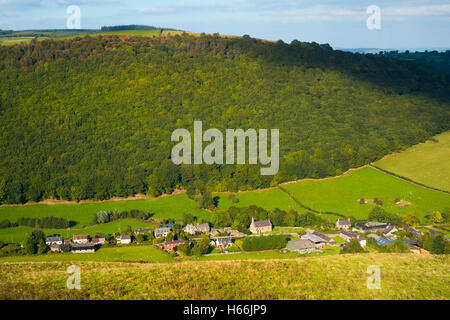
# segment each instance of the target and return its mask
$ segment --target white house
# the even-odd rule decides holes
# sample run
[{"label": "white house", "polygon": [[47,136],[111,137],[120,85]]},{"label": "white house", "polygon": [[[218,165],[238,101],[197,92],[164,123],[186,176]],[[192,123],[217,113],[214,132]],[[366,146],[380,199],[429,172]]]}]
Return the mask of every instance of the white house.
[{"label": "white house", "polygon": [[131,236],[127,235],[121,235],[116,237],[117,243],[124,244],[130,244],[131,242]]},{"label": "white house", "polygon": [[73,235],[73,243],[78,244],[85,244],[89,243],[89,239],[88,235]]},{"label": "white house", "polygon": [[338,219],[336,222],[336,227],[337,229],[350,230],[348,229],[352,226],[351,225],[350,219]]},{"label": "white house", "polygon": [[53,245],[59,245],[63,244],[63,238],[60,236],[51,236],[46,238],[46,245],[50,246]]}]

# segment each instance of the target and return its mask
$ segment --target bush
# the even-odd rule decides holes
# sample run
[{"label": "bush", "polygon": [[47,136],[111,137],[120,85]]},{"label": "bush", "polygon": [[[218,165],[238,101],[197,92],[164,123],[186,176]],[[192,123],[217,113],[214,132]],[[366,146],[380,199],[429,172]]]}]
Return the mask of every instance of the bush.
[{"label": "bush", "polygon": [[243,250],[248,251],[256,251],[261,250],[278,249],[285,248],[287,243],[287,237],[283,235],[273,235],[269,236],[249,237],[242,239],[242,244],[239,245]]},{"label": "bush", "polygon": [[341,254],[352,253],[360,253],[365,252],[363,248],[361,246],[359,242],[356,238],[352,238],[343,248],[342,247]]}]

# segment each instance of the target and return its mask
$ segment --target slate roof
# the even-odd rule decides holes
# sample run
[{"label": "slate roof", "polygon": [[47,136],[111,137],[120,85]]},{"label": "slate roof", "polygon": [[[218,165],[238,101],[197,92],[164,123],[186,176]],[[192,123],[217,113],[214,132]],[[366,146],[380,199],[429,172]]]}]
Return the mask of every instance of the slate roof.
[{"label": "slate roof", "polygon": [[299,240],[292,240],[288,242],[287,247],[288,249],[295,250],[301,250],[315,248],[315,246],[313,242],[307,239],[301,239]]},{"label": "slate roof", "polygon": [[261,220],[259,221],[254,221],[254,226],[258,228],[263,227],[271,227],[272,225],[270,221],[271,220]]},{"label": "slate roof", "polygon": [[347,219],[338,219],[337,222],[337,224],[342,226],[347,225],[351,225],[350,221]]},{"label": "slate roof", "polygon": [[63,238],[60,236],[51,236],[46,238],[46,242],[50,242],[63,241]]}]

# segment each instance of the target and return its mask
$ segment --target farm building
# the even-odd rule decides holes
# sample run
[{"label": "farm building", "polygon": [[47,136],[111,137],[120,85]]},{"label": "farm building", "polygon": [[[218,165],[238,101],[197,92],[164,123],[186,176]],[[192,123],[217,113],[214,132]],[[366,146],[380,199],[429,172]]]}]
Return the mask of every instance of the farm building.
[{"label": "farm building", "polygon": [[308,240],[312,242],[317,246],[322,246],[326,244],[334,245],[335,243],[336,242],[327,236],[317,231],[311,230],[308,231],[311,232],[306,234],[302,236],[301,235],[301,239],[306,240]]},{"label": "farm building", "polygon": [[73,243],[76,244],[85,244],[89,242],[89,238],[88,235],[73,235]]},{"label": "farm building", "polygon": [[415,229],[411,227],[407,226],[406,226],[402,229],[406,232],[411,232],[414,238],[418,239],[419,237],[423,235],[423,233],[422,232]]},{"label": "farm building", "polygon": [[388,236],[394,235],[392,234],[397,231],[398,231],[396,227],[392,225],[388,225],[384,231],[383,230],[383,235],[387,237]]},{"label": "farm building", "polygon": [[72,252],[75,253],[93,253],[95,252],[97,247],[95,244],[89,243],[85,243],[81,244],[76,244],[72,245]]},{"label": "farm building", "polygon": [[272,231],[272,223],[268,220],[255,221],[253,217],[252,216],[252,221],[249,229],[251,233],[257,234],[261,233],[270,232]]},{"label": "farm building", "polygon": [[93,244],[104,244],[106,240],[105,238],[93,238],[92,241]]},{"label": "farm building", "polygon": [[311,241],[307,239],[302,239],[298,240],[293,240],[289,241],[286,248],[290,251],[295,251],[301,254],[311,253],[312,252],[316,252],[317,248],[315,244]]},{"label": "farm building", "polygon": [[50,246],[50,250],[53,252],[63,252],[66,248],[70,248],[70,245],[62,244],[53,244],[51,245]]},{"label": "farm building", "polygon": [[49,247],[50,246],[54,244],[58,244],[57,245],[63,244],[64,239],[60,236],[51,236],[46,238],[46,243]]},{"label": "farm building", "polygon": [[395,240],[389,239],[384,237],[380,237],[377,241],[377,243],[379,246],[383,246],[383,247],[387,245],[388,244],[395,243]]}]

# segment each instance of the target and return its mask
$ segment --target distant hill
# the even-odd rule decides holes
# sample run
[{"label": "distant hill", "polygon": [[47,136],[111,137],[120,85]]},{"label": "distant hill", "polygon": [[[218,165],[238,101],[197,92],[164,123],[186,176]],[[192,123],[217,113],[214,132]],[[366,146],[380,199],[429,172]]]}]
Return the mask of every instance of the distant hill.
[{"label": "distant hill", "polygon": [[[317,178],[337,175],[353,167],[358,167],[378,159],[387,154],[425,140],[433,135],[450,129],[450,77],[424,65],[373,55],[363,55],[334,50],[328,45],[295,41],[291,43],[262,41],[247,36],[230,38],[213,35],[197,36],[178,33],[170,37],[102,36],[40,41],[0,47],[0,203],[17,203],[51,198],[74,199],[102,199],[144,192],[153,195],[170,192],[177,187],[187,188],[188,194],[203,206],[211,205],[210,191],[233,191],[260,188],[306,177]],[[261,176],[257,165],[174,166],[170,160],[172,131],[178,127],[192,130],[193,120],[202,120],[204,128],[217,128],[224,132],[226,128],[278,128],[280,132],[280,171],[274,176]]]}]

